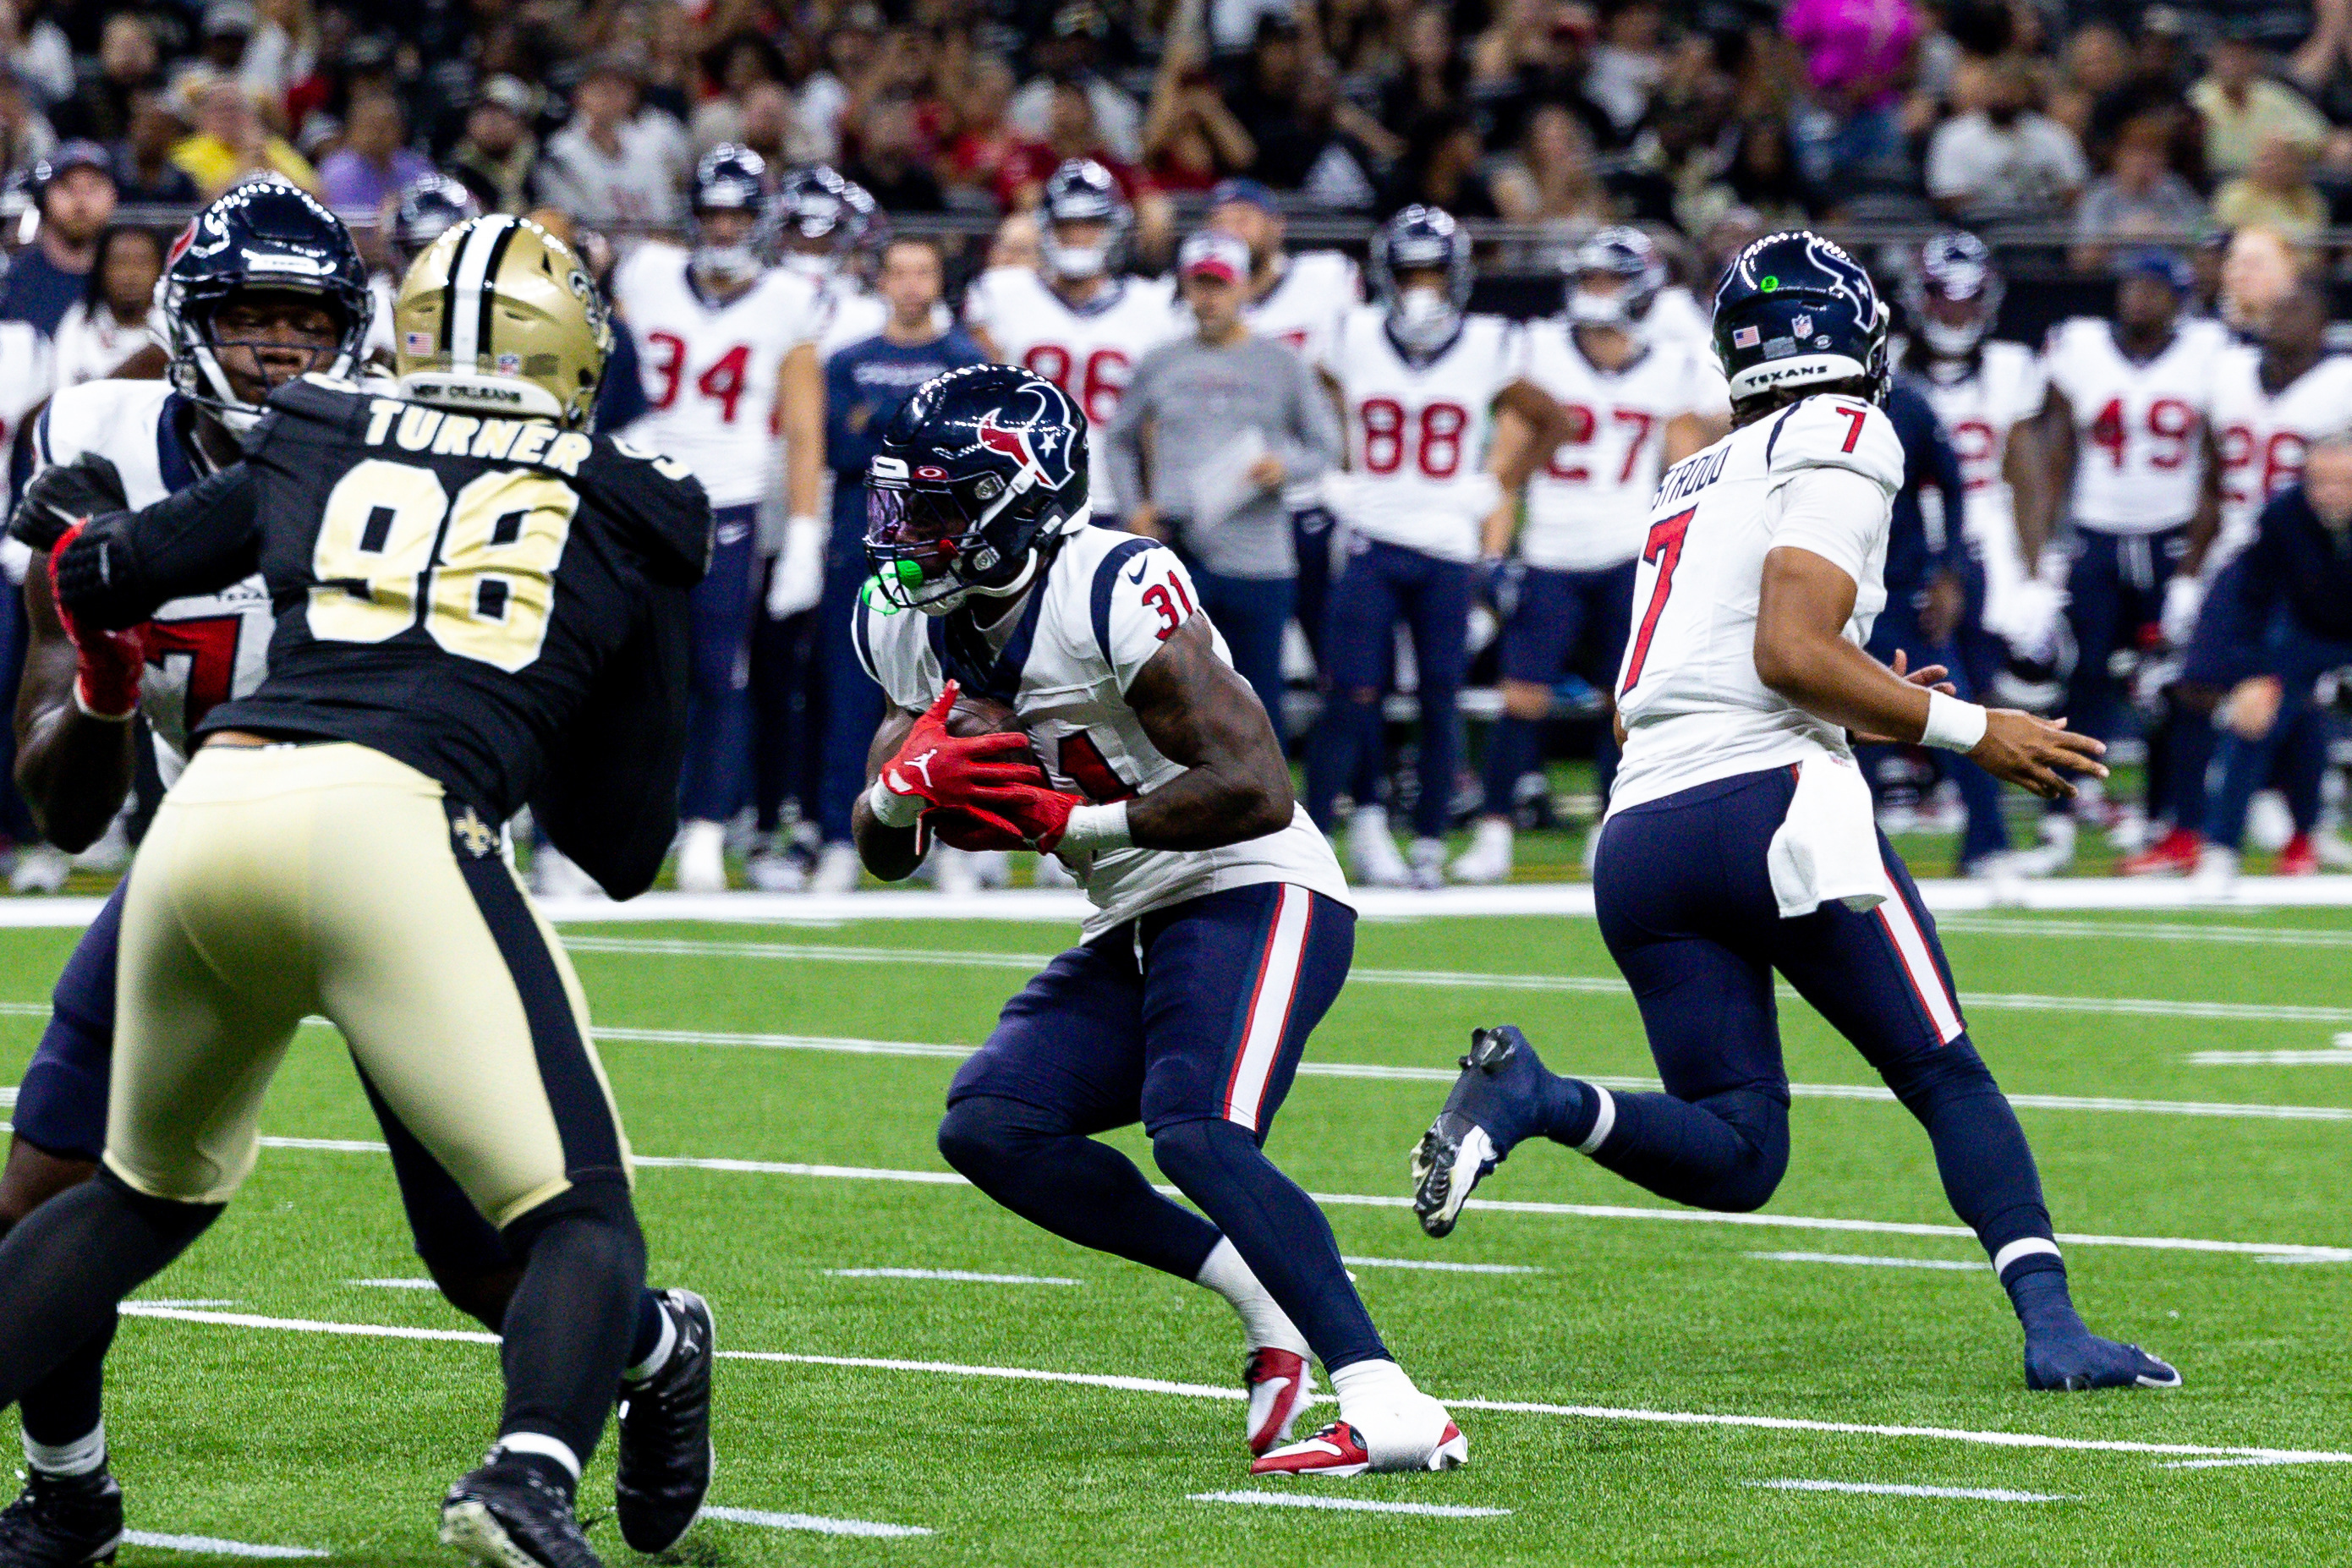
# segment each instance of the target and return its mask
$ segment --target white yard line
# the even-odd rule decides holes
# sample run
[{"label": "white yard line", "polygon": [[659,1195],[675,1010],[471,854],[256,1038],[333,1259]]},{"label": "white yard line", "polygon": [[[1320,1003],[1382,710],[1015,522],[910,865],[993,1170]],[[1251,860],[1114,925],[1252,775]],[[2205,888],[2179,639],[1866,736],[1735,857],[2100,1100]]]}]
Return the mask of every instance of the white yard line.
[{"label": "white yard line", "polygon": [[[1652,1220],[1699,1224],[1974,1239],[1974,1233],[1960,1226],[1760,1214],[1727,1214],[1690,1209],[1475,1199],[1471,1206],[1482,1212],[1610,1219]],[[957,1173],[741,1160],[636,1155],[634,1163],[644,1168],[677,1168],[847,1180],[871,1180],[958,1187],[970,1184]],[[2061,1233],[2055,1238],[2063,1244],[2252,1256],[2269,1260],[2327,1263],[2352,1262],[2352,1247],[2300,1244],[2277,1244],[2176,1237]],[[261,1138],[263,1147],[346,1152],[387,1152],[385,1145],[357,1141]],[[1311,1193],[1317,1203],[1328,1206],[1410,1207],[1411,1199],[1403,1196]]]},{"label": "white yard line", "polygon": [[428,1278],[404,1277],[371,1279],[355,1279],[345,1281],[351,1287],[429,1290],[437,1289],[436,1282]]},{"label": "white yard line", "polygon": [[887,1267],[877,1268],[828,1268],[823,1271],[826,1276],[847,1279],[920,1280],[1003,1285],[1038,1285],[1066,1287],[1080,1287],[1084,1281],[1067,1278]]},{"label": "white yard line", "polygon": [[1938,916],[1939,931],[2039,940],[2050,938],[2138,941],[2333,949],[2352,947],[2352,931],[2315,928],[2265,928],[2221,924],[2112,922],[1957,915]]},{"label": "white yard line", "polygon": [[1529,1275],[1548,1272],[1539,1267],[1356,1256],[1343,1256],[1342,1260],[1348,1267],[1495,1275]]},{"label": "white yard line", "polygon": [[2339,1045],[2329,1049],[2232,1050],[2213,1050],[2190,1053],[2185,1059],[2191,1065],[2204,1067],[2231,1066],[2311,1066],[2352,1067],[2352,1050]]},{"label": "white yard line", "polygon": [[815,1532],[831,1535],[883,1538],[929,1537],[936,1532],[927,1528],[856,1520],[706,1505],[698,1517],[773,1529]]},{"label": "white yard line", "polygon": [[1782,1479],[1747,1482],[1748,1487],[1789,1491],[1969,1500],[2014,1503],[2054,1502],[2071,1500],[2067,1497],[2001,1489],[1953,1488],[1909,1484],[1847,1482],[1822,1479]]},{"label": "white yard line", "polygon": [[189,1552],[262,1559],[324,1559],[331,1554],[321,1549],[260,1544],[205,1536],[132,1531],[124,1531],[122,1542],[137,1546]]},{"label": "white yard line", "polygon": [[1188,1500],[1223,1504],[1275,1506],[1298,1509],[1357,1511],[1462,1519],[1507,1517],[1514,1511],[1507,1509],[1386,1501],[1365,1499],[1249,1490],[1230,1490],[1189,1494]]},{"label": "white yard line", "polygon": [[[1827,1422],[1803,1418],[1563,1405],[1540,1402],[1441,1397],[1453,1409],[1557,1415],[1584,1419],[1948,1441],[1999,1447],[2144,1455],[2185,1458],[2242,1459],[2283,1464],[2352,1464],[2352,1453],[2246,1446],[2221,1446],[2064,1437],[2026,1433],[1907,1426]],[[1123,1375],[893,1358],[723,1349],[716,1352],[720,1359],[1060,1384],[1223,1401],[1245,1399],[1242,1388]],[[257,1314],[150,1309],[126,1302],[124,1315],[238,1328],[406,1340],[495,1344],[498,1338],[487,1332],[269,1317]]]},{"label": "white yard line", "polygon": [[1916,1258],[1867,1255],[1854,1255],[1799,1251],[1753,1251],[1744,1255],[1753,1259],[1849,1266],[1902,1268],[1929,1270],[1982,1272],[1990,1268],[1989,1262]]}]

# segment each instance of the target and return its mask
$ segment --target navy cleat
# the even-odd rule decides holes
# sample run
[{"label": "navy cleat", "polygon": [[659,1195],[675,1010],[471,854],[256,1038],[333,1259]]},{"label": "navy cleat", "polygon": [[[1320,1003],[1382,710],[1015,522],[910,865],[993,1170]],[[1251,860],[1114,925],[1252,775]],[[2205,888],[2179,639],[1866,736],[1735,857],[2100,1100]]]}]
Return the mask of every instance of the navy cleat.
[{"label": "navy cleat", "polygon": [[79,1568],[112,1562],[125,1528],[121,1487],[103,1467],[85,1476],[57,1476],[28,1468],[22,1494],[0,1514],[0,1568]]},{"label": "navy cleat", "polygon": [[1425,1232],[1434,1238],[1449,1235],[1475,1186],[1500,1163],[1519,1142],[1542,1131],[1553,1079],[1517,1026],[1475,1030],[1469,1052],[1459,1059],[1462,1071],[1443,1110],[1412,1152],[1413,1205]]},{"label": "navy cleat", "polygon": [[2184,1381],[2178,1370],[2134,1344],[2120,1343],[2083,1331],[2079,1334],[2029,1336],[2024,1352],[2025,1380],[2030,1390],[2074,1392],[2113,1388],[2176,1388]]},{"label": "navy cleat", "polygon": [[636,1551],[650,1554],[665,1551],[682,1536],[698,1513],[711,1482],[714,1458],[710,1425],[715,1328],[709,1304],[694,1291],[673,1288],[661,1293],[662,1306],[678,1335],[670,1356],[643,1383],[622,1387],[618,1428],[615,1512],[623,1538]]},{"label": "navy cleat", "polygon": [[478,1568],[604,1568],[575,1518],[572,1494],[559,1466],[550,1460],[494,1451],[485,1464],[455,1482],[441,1505],[440,1540]]}]

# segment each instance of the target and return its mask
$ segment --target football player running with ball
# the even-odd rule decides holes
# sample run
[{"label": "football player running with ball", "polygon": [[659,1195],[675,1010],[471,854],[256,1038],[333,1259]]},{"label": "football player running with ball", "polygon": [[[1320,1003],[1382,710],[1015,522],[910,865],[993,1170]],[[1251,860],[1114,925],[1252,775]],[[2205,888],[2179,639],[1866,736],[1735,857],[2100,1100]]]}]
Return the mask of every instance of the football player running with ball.
[{"label": "football player running with ball", "polygon": [[1904,458],[1879,400],[1886,382],[1885,310],[1865,271],[1836,246],[1802,231],[1756,241],[1728,268],[1716,299],[1715,338],[1733,403],[1734,432],[1666,472],[1654,499],[1617,695],[1625,748],[1594,871],[1602,936],[1634,993],[1665,1092],[1623,1094],[1547,1071],[1517,1027],[1478,1030],[1449,1101],[1414,1155],[1415,1206],[1431,1235],[1449,1232],[1473,1186],[1525,1138],[1548,1137],[1674,1202],[1743,1213],[1767,1203],[1787,1168],[1789,1093],[1775,1013],[1776,972],[1858,1049],[1928,1131],[1948,1200],[1983,1244],[2024,1328],[2026,1383],[2033,1389],[2177,1386],[2179,1373],[2137,1348],[2093,1336],[2074,1309],[2031,1151],[2010,1106],[1969,1040],[1935,928],[1902,861],[1880,834],[1847,734],[1964,752],[1989,772],[2052,800],[2073,794],[2066,773],[2104,773],[2098,743],[2019,710],[1990,710],[1949,695],[1939,668],[1888,669],[1862,651],[1886,595],[1881,576]]},{"label": "football player running with ball", "polygon": [[[894,707],[872,747],[873,784],[855,812],[856,840],[866,868],[892,881],[911,874],[933,835],[967,849],[1030,847],[1059,854],[1096,905],[1081,939],[1008,1003],[991,1038],[955,1077],[939,1141],[947,1161],[1000,1203],[1060,1236],[1202,1284],[1232,1302],[1248,1331],[1248,1436],[1255,1471],[1335,1475],[1453,1468],[1466,1461],[1468,1445],[1442,1405],[1417,1389],[1391,1356],[1350,1282],[1326,1217],[1261,1150],[1312,1030],[1341,990],[1352,954],[1354,916],[1336,858],[1294,798],[1281,749],[1257,697],[1234,669],[1176,555],[1150,540],[1089,527],[1086,416],[1053,383],[1013,367],[976,365],[930,381],[891,420],[869,470],[867,553],[877,570],[853,626],[860,657]],[[1158,1194],[1129,1158],[1091,1136],[1141,1121],[1160,1167],[1207,1219]],[[1286,1441],[1311,1387],[1307,1356],[1321,1359],[1338,1396],[1340,1418],[1301,1443]],[[1023,732],[969,733],[971,703],[983,698]]]}]

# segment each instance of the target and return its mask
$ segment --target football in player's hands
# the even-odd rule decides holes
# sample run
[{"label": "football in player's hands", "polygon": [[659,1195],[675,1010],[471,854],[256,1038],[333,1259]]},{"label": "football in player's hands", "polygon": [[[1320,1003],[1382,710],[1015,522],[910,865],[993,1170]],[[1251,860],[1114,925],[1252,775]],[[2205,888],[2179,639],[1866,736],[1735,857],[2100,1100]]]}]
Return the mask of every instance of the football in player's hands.
[{"label": "football in player's hands", "polygon": [[931,808],[922,815],[921,822],[931,837],[953,847],[969,851],[1006,851],[1030,848],[1030,843],[1014,825],[994,812],[982,807],[961,805]]},{"label": "football in player's hands", "polygon": [[30,479],[10,526],[13,535],[36,552],[47,552],[77,523],[102,514],[128,510],[125,491],[115,464],[98,453],[85,453],[70,464],[51,465]]}]

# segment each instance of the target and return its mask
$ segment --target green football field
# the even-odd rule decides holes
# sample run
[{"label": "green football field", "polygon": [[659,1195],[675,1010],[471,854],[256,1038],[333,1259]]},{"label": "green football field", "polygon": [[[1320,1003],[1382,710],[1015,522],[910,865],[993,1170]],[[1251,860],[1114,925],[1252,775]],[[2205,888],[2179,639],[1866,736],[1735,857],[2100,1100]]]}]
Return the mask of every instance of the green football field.
[{"label": "green football field", "polygon": [[[931,1140],[948,1079],[1029,969],[1072,934],[1051,923],[876,921],[826,926],[599,924],[566,928],[635,1148],[655,1279],[708,1294],[720,1331],[716,1506],[679,1549],[688,1563],[1287,1563],[2291,1564],[2352,1561],[2352,1396],[2342,1375],[2352,1257],[2352,1052],[2351,910],[2252,913],[1954,916],[1944,926],[1976,1041],[2021,1104],[2086,1317],[2177,1362],[2188,1385],[2171,1394],[2028,1394],[2009,1305],[1943,1203],[1924,1134],[1804,1006],[1785,1003],[1796,1149],[1789,1179],[1765,1214],[1735,1221],[1669,1208],[1560,1147],[1530,1146],[1487,1184],[1451,1239],[1425,1239],[1403,1203],[1406,1152],[1435,1110],[1472,1025],[1518,1021],[1559,1068],[1628,1082],[1650,1070],[1633,1010],[1590,921],[1521,918],[1367,922],[1351,984],[1316,1039],[1269,1149],[1326,1206],[1391,1347],[1469,1435],[1466,1469],[1335,1483],[1252,1481],[1242,1445],[1238,1324],[1200,1289],[1066,1245],[1003,1212],[946,1171]],[[494,1349],[422,1282],[372,1121],[331,1030],[303,1031],[264,1120],[272,1142],[242,1200],[183,1263],[146,1288],[114,1351],[109,1421],[134,1531],[212,1540],[209,1548],[125,1547],[126,1563],[226,1562],[226,1547],[299,1549],[350,1563],[439,1563],[433,1503],[487,1443],[499,1401]],[[0,1025],[16,1081],[73,931],[0,931]],[[609,1441],[582,1493],[593,1515],[609,1510]],[[632,1560],[606,1517],[591,1534],[616,1563]]]}]

